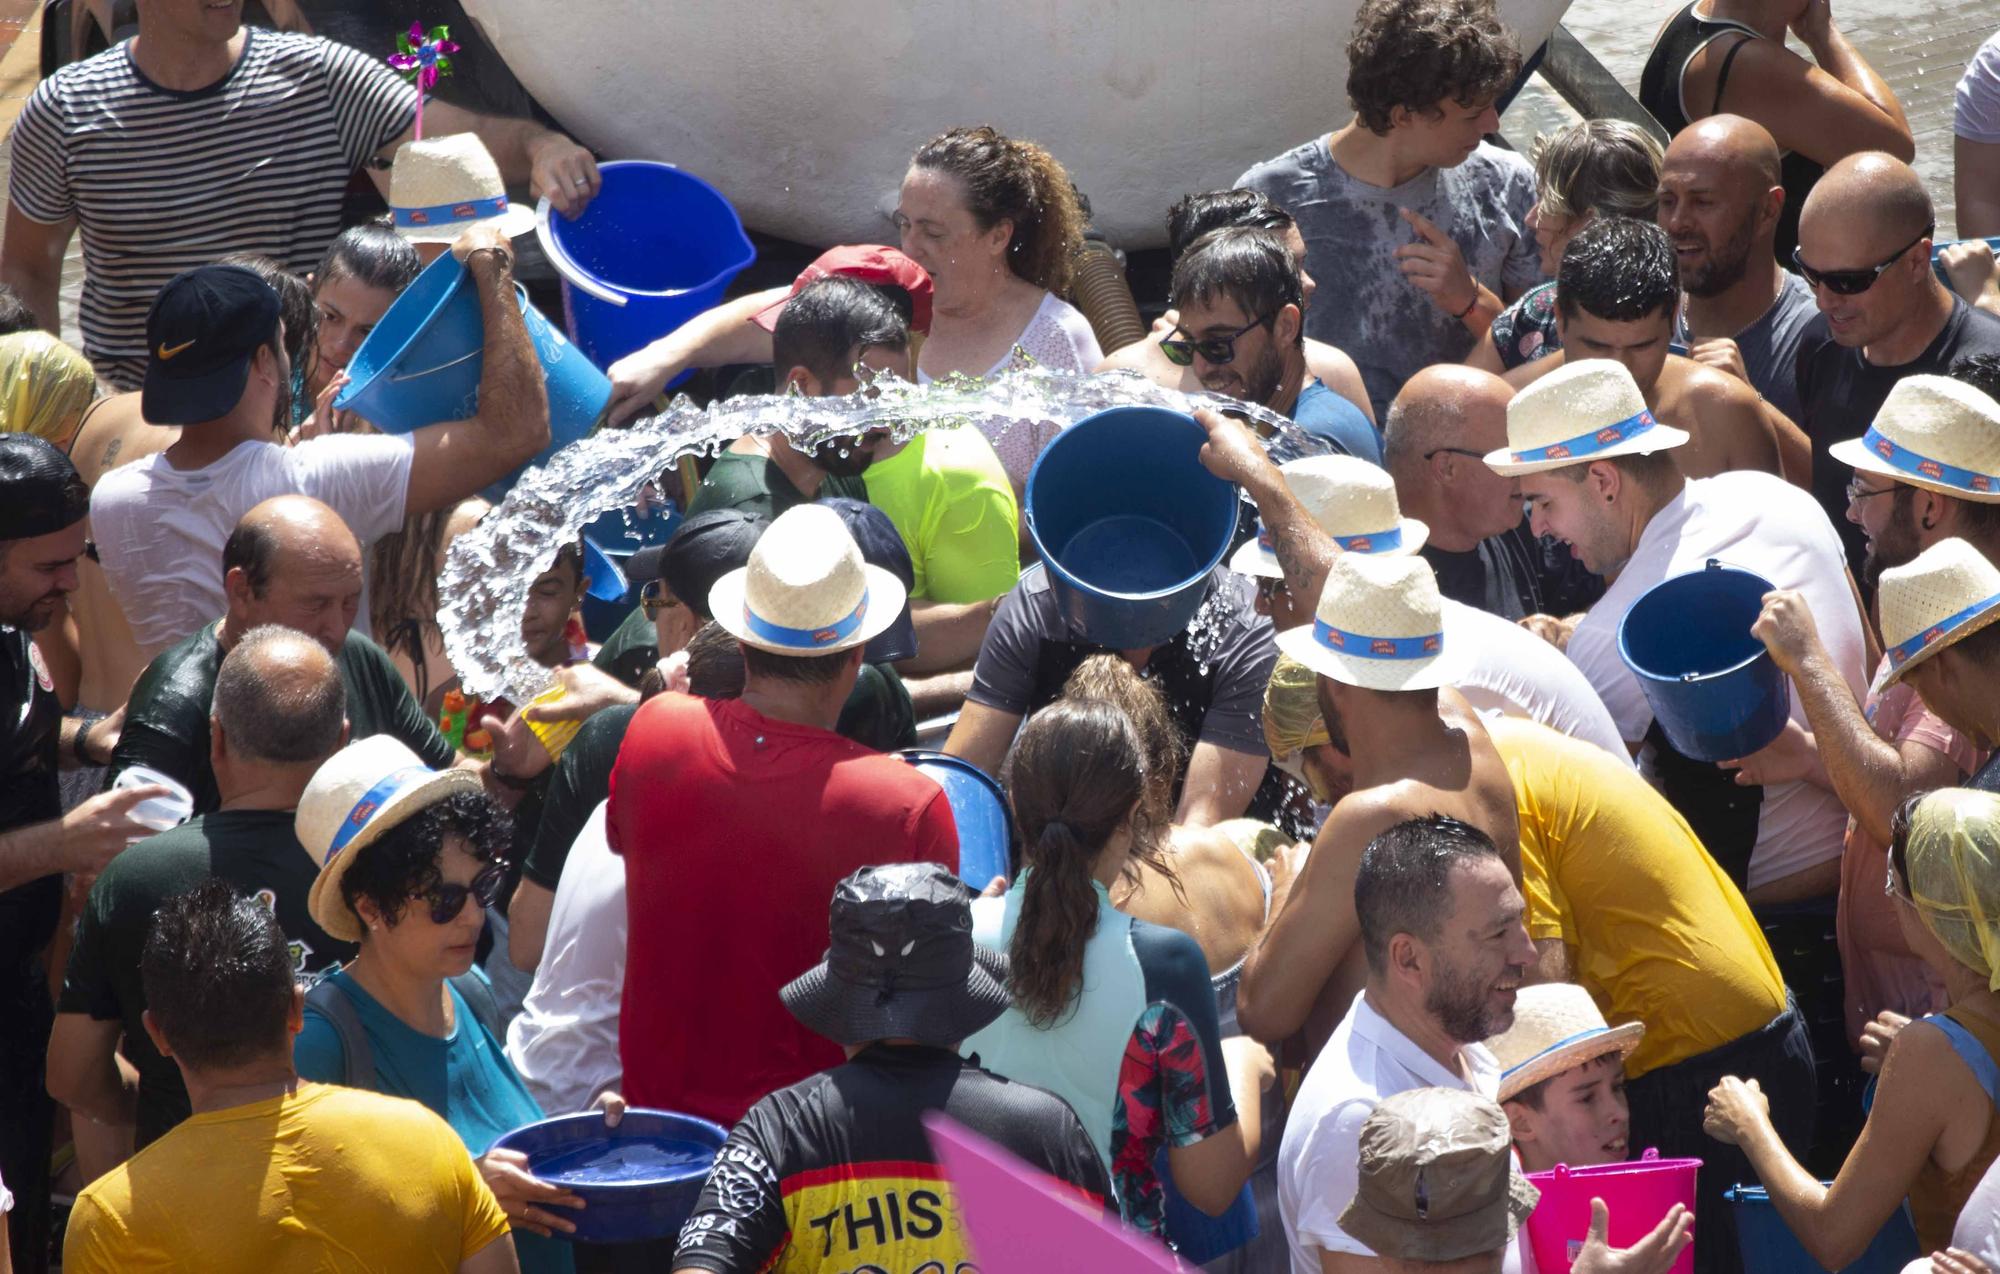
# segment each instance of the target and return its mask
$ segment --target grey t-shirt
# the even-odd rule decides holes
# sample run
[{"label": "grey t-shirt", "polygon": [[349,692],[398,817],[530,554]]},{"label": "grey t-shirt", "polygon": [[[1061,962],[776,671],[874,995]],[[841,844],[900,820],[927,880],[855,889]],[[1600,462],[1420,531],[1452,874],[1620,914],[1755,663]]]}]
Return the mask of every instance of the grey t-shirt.
[{"label": "grey t-shirt", "polygon": [[[1759,394],[1795,423],[1802,423],[1802,404],[1797,389],[1796,366],[1804,335],[1819,311],[1811,289],[1801,277],[1789,271],[1780,270],[1783,281],[1779,295],[1763,315],[1735,336],[1749,381]],[[1692,337],[1683,319],[1675,336],[1682,345],[1692,344]]]},{"label": "grey t-shirt", "polygon": [[1536,198],[1532,168],[1520,157],[1484,142],[1457,168],[1428,170],[1396,188],[1374,187],[1351,176],[1334,163],[1324,135],[1251,168],[1235,184],[1264,193],[1295,218],[1307,249],[1306,267],[1317,282],[1319,302],[1307,311],[1306,334],[1346,351],[1357,362],[1378,421],[1405,380],[1431,363],[1463,361],[1476,341],[1463,324],[1433,306],[1427,295],[1404,277],[1391,253],[1417,237],[1398,211],[1407,207],[1431,221],[1458,244],[1474,278],[1506,299],[1542,281],[1538,248],[1525,220]]}]

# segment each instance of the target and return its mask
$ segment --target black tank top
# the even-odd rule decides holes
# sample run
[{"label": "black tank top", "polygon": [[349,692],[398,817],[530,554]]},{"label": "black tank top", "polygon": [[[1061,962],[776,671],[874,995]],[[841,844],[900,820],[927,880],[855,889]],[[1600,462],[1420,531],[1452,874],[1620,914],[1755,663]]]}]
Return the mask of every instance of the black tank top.
[{"label": "black tank top", "polygon": [[[1766,38],[1752,28],[1739,22],[1700,18],[1694,11],[1696,3],[1689,3],[1668,22],[1656,41],[1642,73],[1639,101],[1670,134],[1678,134],[1690,122],[1717,113],[1737,51],[1751,40]],[[1825,167],[1801,154],[1787,151],[1781,160],[1781,181],[1786,197],[1773,248],[1780,266],[1791,267],[1793,250],[1796,246],[1800,210],[1807,194],[1822,174]],[[1712,99],[1690,109],[1683,96],[1683,79],[1689,62],[1712,42],[1730,36]]]}]

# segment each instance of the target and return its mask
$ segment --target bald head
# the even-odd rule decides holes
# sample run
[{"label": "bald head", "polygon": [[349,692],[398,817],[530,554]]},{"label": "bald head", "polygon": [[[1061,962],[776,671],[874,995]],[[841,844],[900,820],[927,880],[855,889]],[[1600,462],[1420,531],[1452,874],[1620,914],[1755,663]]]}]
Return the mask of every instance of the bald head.
[{"label": "bald head", "polygon": [[[1839,160],[1819,179],[1806,199],[1801,216],[1801,244],[1814,231],[1838,224],[1864,228],[1877,237],[1902,243],[1919,236],[1935,221],[1934,205],[1918,173],[1909,165],[1885,152],[1862,152]],[[1834,268],[1809,259],[1809,263],[1824,268]]]},{"label": "bald head", "polygon": [[339,652],[357,611],[362,584],[362,552],[356,537],[332,509],[309,497],[290,495],[267,500],[244,514],[223,548],[224,585],[229,607],[224,634],[225,645],[256,625],[280,624],[309,634],[330,652]]},{"label": "bald head", "polygon": [[273,624],[252,629],[225,657],[218,673],[211,710],[232,758],[270,765],[317,765],[340,747],[345,715],[345,690],[336,662],[317,641],[303,633]]},{"label": "bald head", "polygon": [[1407,381],[1389,408],[1384,428],[1386,461],[1391,469],[1422,463],[1425,454],[1442,447],[1461,447],[1483,453],[1504,445],[1506,409],[1514,391],[1502,378],[1482,370],[1457,364],[1436,364],[1419,371]]},{"label": "bald head", "polygon": [[1717,174],[1747,179],[1766,189],[1781,184],[1781,158],[1778,146],[1768,130],[1756,122],[1740,116],[1721,113],[1698,120],[1676,135],[1666,150],[1665,166],[1700,167]]},{"label": "bald head", "polygon": [[303,495],[285,495],[266,500],[244,514],[224,546],[224,572],[239,568],[246,573],[251,590],[262,595],[274,575],[286,572],[301,560],[340,561],[351,559],[358,571],[362,559],[359,543],[339,515],[325,504]]}]

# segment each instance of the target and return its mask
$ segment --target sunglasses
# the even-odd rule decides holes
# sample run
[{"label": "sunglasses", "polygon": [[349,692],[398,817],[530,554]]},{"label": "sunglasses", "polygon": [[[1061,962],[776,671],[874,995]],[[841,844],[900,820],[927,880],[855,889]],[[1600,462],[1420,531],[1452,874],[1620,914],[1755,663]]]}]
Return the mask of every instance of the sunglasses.
[{"label": "sunglasses", "polygon": [[655,579],[644,584],[641,589],[640,604],[649,621],[657,619],[658,614],[661,610],[678,608],[684,604],[677,598],[664,595],[664,580]]},{"label": "sunglasses", "polygon": [[1823,288],[1837,295],[1850,296],[1860,294],[1870,289],[1887,269],[1917,245],[1932,237],[1936,228],[1933,222],[1923,233],[1879,264],[1869,268],[1826,271],[1815,270],[1804,261],[1801,250],[1795,247],[1793,254],[1793,261],[1800,274],[1814,288]]},{"label": "sunglasses", "polygon": [[482,909],[494,904],[505,881],[506,868],[504,863],[492,862],[480,870],[469,884],[442,883],[414,896],[428,904],[430,920],[437,925],[445,925],[456,919],[462,912],[468,899],[476,899]]},{"label": "sunglasses", "polygon": [[1423,460],[1428,461],[1438,454],[1443,453],[1465,456],[1483,461],[1486,453],[1453,446],[1446,446],[1433,449],[1423,454]]},{"label": "sunglasses", "polygon": [[1226,334],[1196,339],[1183,339],[1163,338],[1159,343],[1159,347],[1171,363],[1178,366],[1190,366],[1196,354],[1212,365],[1223,366],[1230,364],[1234,360],[1236,340],[1255,328],[1271,322],[1276,316],[1276,311],[1255,319],[1240,328]]}]

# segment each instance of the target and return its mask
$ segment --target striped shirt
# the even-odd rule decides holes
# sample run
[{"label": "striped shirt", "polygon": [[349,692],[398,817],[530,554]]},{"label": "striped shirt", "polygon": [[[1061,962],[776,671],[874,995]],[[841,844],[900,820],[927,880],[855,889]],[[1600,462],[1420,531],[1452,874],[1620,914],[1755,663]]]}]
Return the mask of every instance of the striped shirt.
[{"label": "striped shirt", "polygon": [[122,388],[138,388],[146,366],[145,318],[157,291],[174,275],[232,252],[261,252],[294,271],[309,271],[339,230],[343,193],[354,171],[412,125],[416,91],[361,51],[321,38],[247,28],[244,49],[233,69],[217,83],[191,92],[167,90],[149,80],[132,60],[129,41],[60,71],[41,83],[25,105],[15,128],[9,198],[22,214],[42,224],[79,221],[86,269],[80,315],[86,350],[100,373]]}]

